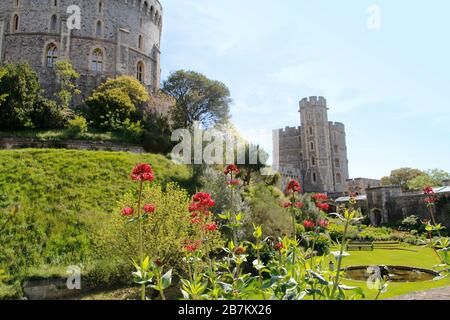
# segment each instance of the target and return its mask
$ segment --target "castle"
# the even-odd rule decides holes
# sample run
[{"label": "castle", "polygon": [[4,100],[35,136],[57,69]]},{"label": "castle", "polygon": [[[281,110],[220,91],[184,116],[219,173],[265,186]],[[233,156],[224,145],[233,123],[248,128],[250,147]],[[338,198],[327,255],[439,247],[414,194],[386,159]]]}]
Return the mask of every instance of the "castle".
[{"label": "castle", "polygon": [[[155,92],[159,89],[160,79],[160,49],[163,9],[158,0],[0,0],[0,62],[11,63],[26,61],[37,72],[43,87],[50,91],[55,84],[55,76],[53,68],[56,61],[68,59],[72,62],[76,71],[82,75],[77,83],[85,98],[95,88],[108,78],[120,75],[130,75],[142,82],[150,92]],[[73,11],[74,5],[79,7],[80,28],[69,29],[77,10]]]},{"label": "castle", "polygon": [[326,98],[320,97],[311,97],[300,100],[300,118],[301,126],[294,128],[289,127],[273,131],[273,168],[282,174],[284,184],[290,179],[295,179],[301,181],[304,192],[320,192],[340,194],[347,191],[346,183],[349,177],[345,126],[341,123],[328,121],[328,110]]}]

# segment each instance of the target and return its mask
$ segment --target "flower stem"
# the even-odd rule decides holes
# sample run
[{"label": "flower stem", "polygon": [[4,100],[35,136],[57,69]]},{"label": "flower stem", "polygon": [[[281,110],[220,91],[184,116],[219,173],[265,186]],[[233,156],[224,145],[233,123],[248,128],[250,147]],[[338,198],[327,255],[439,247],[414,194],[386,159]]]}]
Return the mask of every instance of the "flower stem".
[{"label": "flower stem", "polygon": [[334,295],[338,287],[340,279],[340,275],[341,271],[343,256],[345,246],[346,238],[350,221],[347,218],[346,220],[345,227],[342,241],[340,250],[340,254],[338,258],[337,274],[331,295],[331,298],[334,299]]},{"label": "flower stem", "polygon": [[[139,251],[141,268],[142,268],[144,260],[143,251],[143,229],[142,220],[141,216],[142,216],[141,211],[142,197],[143,185],[143,181],[140,181],[139,191],[138,202],[138,210],[139,230]],[[141,300],[146,300],[146,291],[145,284],[144,282],[141,286]],[[143,273],[147,271],[142,270],[142,274]]]}]

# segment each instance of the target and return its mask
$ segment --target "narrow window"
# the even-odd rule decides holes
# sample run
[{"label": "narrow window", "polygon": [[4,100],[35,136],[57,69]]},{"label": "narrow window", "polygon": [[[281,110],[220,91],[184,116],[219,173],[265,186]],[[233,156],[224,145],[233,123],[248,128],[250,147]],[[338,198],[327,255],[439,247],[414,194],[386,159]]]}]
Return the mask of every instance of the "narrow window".
[{"label": "narrow window", "polygon": [[97,21],[96,28],[96,35],[97,37],[101,37],[102,35],[102,23],[101,21]]},{"label": "narrow window", "polygon": [[337,173],[336,176],[336,183],[338,184],[342,184],[342,177],[340,173]]},{"label": "narrow window", "polygon": [[19,0],[15,0],[15,5],[17,8],[20,4],[20,1]]},{"label": "narrow window", "polygon": [[53,1],[53,6],[56,7],[57,7],[58,3],[58,1],[56,0]]},{"label": "narrow window", "polygon": [[98,4],[98,13],[102,13],[103,8],[103,4],[102,1],[99,1]]},{"label": "narrow window", "polygon": [[52,43],[47,46],[46,55],[46,66],[49,68],[53,68],[56,61],[58,57],[58,50],[55,44]]},{"label": "narrow window", "polygon": [[312,165],[315,166],[316,166],[316,161],[315,157],[312,157]]},{"label": "narrow window", "polygon": [[143,50],[143,37],[140,35],[139,34],[138,41],[138,48],[139,50]]},{"label": "narrow window", "polygon": [[316,183],[317,181],[317,175],[314,171],[313,176],[313,182]]},{"label": "narrow window", "polygon": [[335,159],[335,166],[336,168],[340,168],[340,160],[339,159]]},{"label": "narrow window", "polygon": [[16,13],[13,17],[13,32],[17,32],[19,29],[19,17]]},{"label": "narrow window", "polygon": [[310,145],[310,150],[313,151],[314,151],[314,142],[311,142]]},{"label": "narrow window", "polygon": [[98,48],[93,51],[92,56],[91,66],[91,70],[95,72],[102,72],[103,70],[103,51],[100,49]]},{"label": "narrow window", "polygon": [[57,17],[56,15],[52,15],[50,25],[50,32],[57,32]]}]

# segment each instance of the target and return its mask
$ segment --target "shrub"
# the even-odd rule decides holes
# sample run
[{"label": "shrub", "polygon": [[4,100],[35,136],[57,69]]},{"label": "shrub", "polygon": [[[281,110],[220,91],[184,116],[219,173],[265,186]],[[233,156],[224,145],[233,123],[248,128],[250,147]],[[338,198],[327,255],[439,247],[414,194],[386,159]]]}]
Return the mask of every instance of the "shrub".
[{"label": "shrub", "polygon": [[302,242],[303,247],[311,249],[313,249],[313,245],[314,247],[314,251],[320,256],[322,256],[329,253],[331,245],[331,240],[327,235],[322,233],[318,234],[316,234],[313,232],[307,232],[302,234]]},{"label": "shrub", "polygon": [[71,138],[75,138],[78,136],[85,134],[88,130],[88,126],[87,122],[85,118],[81,116],[78,116],[73,119],[69,121],[66,130],[67,137]]},{"label": "shrub", "polygon": [[63,109],[58,106],[55,101],[43,98],[40,98],[36,103],[33,111],[31,115],[31,120],[33,124],[34,128],[42,130],[55,129],[60,129],[64,128],[67,124],[69,118],[71,117],[72,113],[69,109]]},{"label": "shrub", "polygon": [[413,215],[404,219],[401,224],[401,230],[409,231],[413,230],[417,230],[420,226],[421,223],[419,218],[417,216]]},{"label": "shrub", "polygon": [[[187,192],[173,183],[169,183],[165,192],[161,186],[153,185],[144,187],[143,196],[143,203],[151,203],[156,205],[156,212],[152,214],[145,220],[143,228],[144,248],[144,254],[149,256],[154,260],[161,260],[166,267],[184,271],[183,261],[185,241],[189,239],[201,239],[200,231],[191,224],[191,215],[188,210],[191,200]],[[139,256],[138,249],[138,224],[125,224],[124,218],[120,214],[122,208],[135,206],[136,195],[131,192],[124,196],[115,212],[107,218],[98,233],[99,243],[99,249],[98,253],[102,258],[129,261]],[[209,238],[208,247],[212,252],[221,246],[220,234],[214,233],[214,238]]]},{"label": "shrub", "polygon": [[119,131],[130,126],[130,123],[135,123],[140,120],[138,110],[139,106],[148,100],[149,96],[145,88],[140,82],[133,78],[128,76],[122,76],[114,79],[110,79],[98,87],[86,101],[86,106],[82,111],[84,115],[91,125],[96,128],[107,130]]},{"label": "shrub", "polygon": [[0,68],[0,73],[4,74],[0,80],[0,96],[2,96],[2,100],[0,116],[0,127],[3,130],[15,130],[34,127],[32,120],[32,116],[35,105],[39,98],[41,93],[40,83],[37,75],[27,63],[21,63],[16,66],[9,64]]},{"label": "shrub", "polygon": [[249,222],[247,226],[248,234],[252,229],[252,225],[262,225],[264,235],[278,238],[292,233],[292,225],[291,218],[288,212],[280,206],[282,199],[277,194],[277,192],[272,191],[272,187],[268,187],[263,183],[258,183],[258,184],[251,186],[245,196],[246,200],[250,206],[249,213]]}]

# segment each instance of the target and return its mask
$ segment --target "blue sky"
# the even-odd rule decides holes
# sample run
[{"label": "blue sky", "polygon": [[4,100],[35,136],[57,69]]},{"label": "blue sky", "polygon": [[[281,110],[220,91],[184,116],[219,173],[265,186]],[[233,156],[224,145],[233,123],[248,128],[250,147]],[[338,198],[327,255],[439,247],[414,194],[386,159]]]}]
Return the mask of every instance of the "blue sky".
[{"label": "blue sky", "polygon": [[[163,79],[177,69],[195,70],[224,83],[230,88],[233,100],[231,121],[250,138],[271,150],[270,139],[266,138],[272,129],[299,125],[298,101],[305,96],[321,95],[326,97],[330,108],[329,119],[346,123],[351,177],[364,177],[379,178],[394,169],[407,166],[426,169],[435,167],[450,171],[450,2],[446,0],[422,1],[308,0],[161,0],[165,12],[162,46],[162,58]],[[367,27],[369,5],[377,5],[381,10],[381,29],[373,30]],[[260,133],[258,142],[255,133],[247,132],[248,127]]]}]

